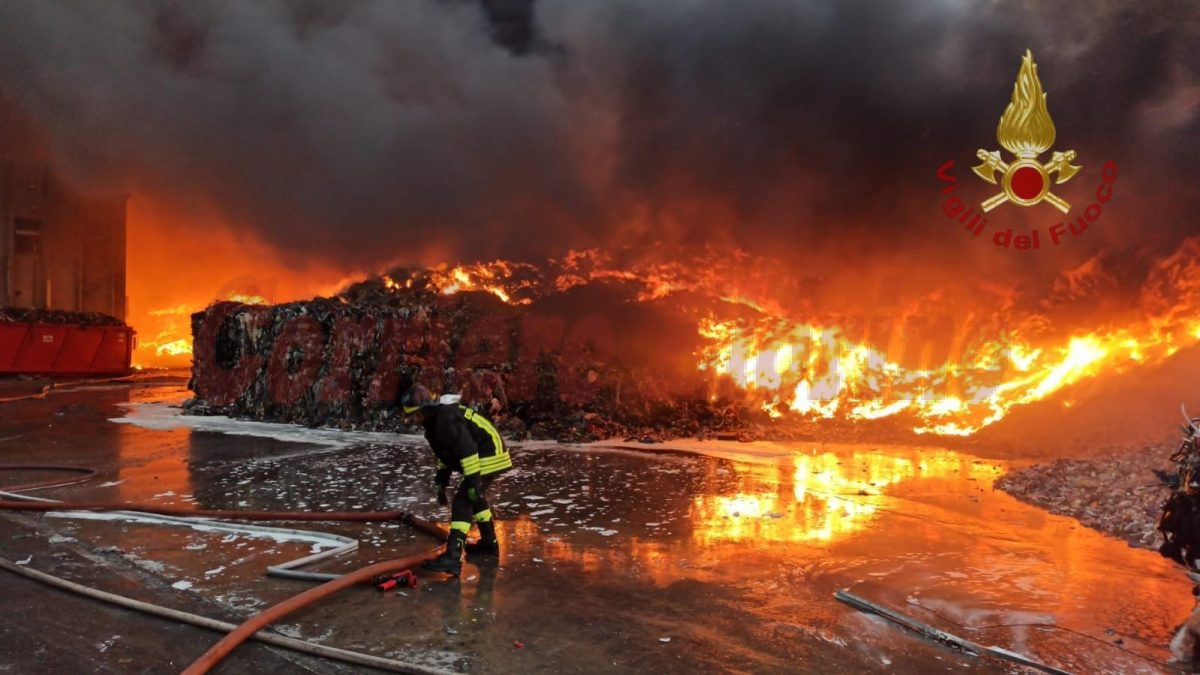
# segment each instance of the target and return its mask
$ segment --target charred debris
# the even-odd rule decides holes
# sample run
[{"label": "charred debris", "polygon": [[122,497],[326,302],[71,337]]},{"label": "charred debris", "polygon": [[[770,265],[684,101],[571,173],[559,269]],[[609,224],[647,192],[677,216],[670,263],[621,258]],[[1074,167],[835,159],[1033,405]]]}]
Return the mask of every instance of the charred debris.
[{"label": "charred debris", "polygon": [[713,380],[697,370],[692,355],[699,346],[693,304],[663,299],[632,303],[621,281],[575,287],[565,292],[507,302],[487,291],[440,292],[425,271],[398,270],[354,284],[335,296],[269,306],[219,302],[192,316],[194,362],[190,387],[197,395],[185,403],[185,412],[353,430],[408,431],[394,403],[407,384],[420,381],[436,392],[461,394],[463,403],[489,415],[508,438],[585,442],[610,439],[634,442],[659,442],[673,438],[805,440],[860,440],[866,435],[911,439],[913,434],[901,422],[886,420],[867,426],[847,421],[772,417],[759,400],[729,381]]}]

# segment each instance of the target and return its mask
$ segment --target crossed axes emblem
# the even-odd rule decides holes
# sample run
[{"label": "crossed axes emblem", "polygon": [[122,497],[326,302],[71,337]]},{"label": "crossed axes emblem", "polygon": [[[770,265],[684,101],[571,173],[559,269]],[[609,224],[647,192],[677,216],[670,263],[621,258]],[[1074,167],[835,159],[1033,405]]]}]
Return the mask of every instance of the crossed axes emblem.
[{"label": "crossed axes emblem", "polygon": [[1045,200],[1064,213],[1069,212],[1070,204],[1050,191],[1050,174],[1057,173],[1055,184],[1061,184],[1069,180],[1082,168],[1072,165],[1077,153],[1073,150],[1063,152],[1055,151],[1049,162],[1043,165],[1034,157],[1020,157],[1011,164],[1004,162],[998,150],[990,152],[979,148],[976,155],[983,162],[972,169],[980,178],[992,184],[997,184],[996,172],[1001,172],[1001,192],[982,202],[980,207],[987,212],[1008,201],[1024,206],[1031,206]]}]

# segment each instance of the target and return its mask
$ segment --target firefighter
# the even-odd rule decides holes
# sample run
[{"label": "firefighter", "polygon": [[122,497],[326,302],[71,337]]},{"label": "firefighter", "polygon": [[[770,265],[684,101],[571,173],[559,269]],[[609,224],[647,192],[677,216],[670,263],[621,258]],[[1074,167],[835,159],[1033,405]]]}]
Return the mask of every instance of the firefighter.
[{"label": "firefighter", "polygon": [[[415,383],[401,397],[401,406],[405,415],[418,416],[437,461],[434,486],[438,503],[444,507],[451,502],[451,523],[445,553],[425,563],[425,569],[459,576],[464,547],[469,558],[499,557],[499,547],[491,511],[485,496],[487,488],[496,476],[512,467],[511,458],[493,424],[481,414],[458,404],[457,396],[444,396],[437,401],[425,386]],[[450,479],[454,471],[462,473],[463,477],[451,501],[446,497]],[[472,523],[478,526],[480,536],[477,543],[465,545]]]}]

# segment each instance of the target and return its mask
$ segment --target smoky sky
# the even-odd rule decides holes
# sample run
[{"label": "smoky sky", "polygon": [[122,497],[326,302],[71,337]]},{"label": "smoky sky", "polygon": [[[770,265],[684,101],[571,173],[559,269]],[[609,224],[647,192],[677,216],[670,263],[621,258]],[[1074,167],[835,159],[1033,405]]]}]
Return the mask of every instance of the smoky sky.
[{"label": "smoky sky", "polygon": [[[934,170],[950,158],[970,198],[983,199],[990,189],[969,172],[976,148],[996,149],[995,130],[1026,47],[1033,51],[1058,131],[1055,149],[1075,148],[1085,169],[1060,194],[1084,205],[1098,182],[1103,159],[1121,165],[1119,190],[1101,231],[1076,248],[1080,260],[1102,247],[1163,251],[1200,229],[1200,7],[1189,1],[966,2],[959,0],[728,1],[416,0],[408,2],[10,2],[0,3],[0,150],[17,154],[43,152],[74,182],[216,213],[224,223],[259,235],[288,256],[382,264],[439,244],[454,257],[540,259],[578,246],[725,245],[770,253],[826,252],[849,264],[856,256],[900,255],[966,245],[948,231]],[[1008,207],[1018,225],[1032,221]]]}]

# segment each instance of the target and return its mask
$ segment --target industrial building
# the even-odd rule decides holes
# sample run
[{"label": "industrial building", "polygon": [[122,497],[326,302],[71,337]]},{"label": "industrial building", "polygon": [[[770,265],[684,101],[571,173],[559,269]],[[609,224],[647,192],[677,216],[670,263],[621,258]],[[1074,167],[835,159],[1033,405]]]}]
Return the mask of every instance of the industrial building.
[{"label": "industrial building", "polygon": [[104,313],[123,321],[126,317],[126,195],[92,197],[72,190],[45,165],[0,159],[0,266],[0,304],[10,307]]}]

